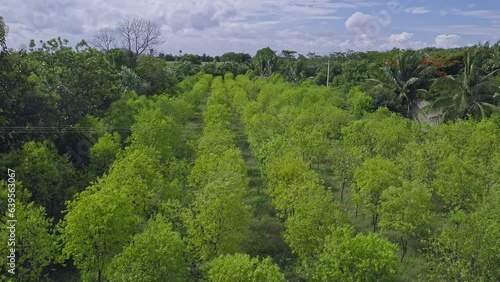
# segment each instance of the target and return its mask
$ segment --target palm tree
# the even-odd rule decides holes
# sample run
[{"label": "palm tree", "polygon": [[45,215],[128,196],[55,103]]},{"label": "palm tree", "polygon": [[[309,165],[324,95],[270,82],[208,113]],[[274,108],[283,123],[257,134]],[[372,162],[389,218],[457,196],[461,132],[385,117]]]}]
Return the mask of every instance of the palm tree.
[{"label": "palm tree", "polygon": [[495,70],[483,76],[479,74],[475,64],[475,59],[480,49],[470,50],[465,53],[463,74],[458,76],[449,75],[436,79],[431,88],[432,89],[438,86],[445,86],[448,91],[445,95],[437,99],[422,110],[427,111],[439,111],[441,116],[441,121],[444,121],[457,118],[467,118],[470,116],[477,119],[481,119],[487,116],[491,113],[500,110],[495,104],[495,96],[499,90],[499,83],[495,81],[495,75],[500,69]]},{"label": "palm tree", "polygon": [[418,93],[425,91],[420,89],[427,81],[429,75],[434,70],[432,66],[422,63],[424,58],[420,53],[408,51],[403,52],[399,52],[394,66],[387,62],[381,67],[381,69],[384,75],[382,80],[370,79],[378,84],[376,87],[385,87],[391,89],[399,96],[406,107],[406,117],[413,119],[416,119],[416,114]]}]

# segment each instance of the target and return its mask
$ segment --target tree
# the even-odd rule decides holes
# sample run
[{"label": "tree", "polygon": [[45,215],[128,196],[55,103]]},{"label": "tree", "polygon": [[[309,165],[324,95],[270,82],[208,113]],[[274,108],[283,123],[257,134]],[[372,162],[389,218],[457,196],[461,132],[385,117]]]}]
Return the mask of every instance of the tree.
[{"label": "tree", "polygon": [[129,197],[125,194],[112,189],[106,189],[106,191],[98,191],[108,184],[101,181],[78,195],[68,206],[68,211],[64,219],[62,234],[64,245],[63,252],[68,258],[72,256],[74,265],[80,270],[83,281],[104,281],[106,268],[115,256],[129,243],[130,239],[138,230],[140,219]]},{"label": "tree", "polygon": [[330,191],[320,191],[322,190],[303,195],[295,206],[295,211],[293,215],[289,216],[285,222],[286,230],[283,235],[284,240],[298,257],[301,267],[300,271],[304,272],[306,277],[310,275],[311,266],[315,264],[322,250],[323,250],[326,237],[330,234],[330,226],[342,224],[347,222],[340,206],[333,202],[333,198]]},{"label": "tree", "polygon": [[90,150],[90,163],[89,168],[92,178],[103,175],[111,166],[117,157],[117,155],[121,150],[120,135],[116,132],[112,134],[107,133],[99,139],[97,143],[92,146]]},{"label": "tree", "polygon": [[380,210],[381,219],[380,226],[384,229],[390,229],[396,231],[400,237],[400,245],[402,253],[400,261],[402,262],[407,250],[408,244],[408,240],[412,238],[416,238],[429,232],[429,222],[431,214],[431,205],[432,195],[426,186],[416,182],[404,182],[402,186],[398,187],[391,187],[382,193],[382,202]]},{"label": "tree", "polygon": [[284,282],[285,278],[278,266],[273,263],[269,257],[262,260],[258,258],[252,258],[246,254],[238,254],[240,253],[232,255],[222,255],[211,261],[208,265],[208,270],[207,277],[209,282],[222,282],[226,281],[237,282],[258,282],[262,281],[277,282]]},{"label": "tree", "polygon": [[354,174],[357,168],[361,165],[363,156],[363,151],[356,147],[351,147],[343,146],[339,144],[335,144],[335,146],[329,151],[329,155],[333,172],[333,178],[340,187],[341,197],[341,201],[343,201],[344,194],[344,190],[351,187],[354,182]]},{"label": "tree", "polygon": [[323,251],[316,262],[316,266],[312,273],[311,281],[374,281],[390,281],[391,276],[395,274],[398,268],[397,251],[397,246],[376,234],[365,235],[359,234],[355,236],[353,227],[332,227],[332,235],[328,236]]},{"label": "tree", "polygon": [[447,87],[443,96],[434,101],[427,107],[427,111],[437,109],[440,113],[442,121],[458,118],[467,118],[470,114],[473,118],[480,119],[485,118],[493,112],[498,112],[499,108],[495,104],[495,96],[498,91],[499,83],[495,80],[495,76],[500,69],[495,70],[483,76],[479,74],[476,64],[476,58],[481,49],[476,50],[468,50],[464,58],[464,70],[462,75],[457,77],[449,75],[438,78],[432,86],[434,88],[446,85]]},{"label": "tree", "polygon": [[115,35],[113,31],[109,28],[101,28],[99,34],[95,36],[95,38],[90,42],[94,47],[106,52],[108,52],[112,49],[114,48]]},{"label": "tree", "polygon": [[258,50],[253,59],[253,63],[257,74],[258,75],[268,78],[277,70],[278,57],[274,51],[268,47]]},{"label": "tree", "polygon": [[73,190],[74,180],[76,174],[74,168],[66,156],[59,156],[55,147],[51,142],[36,142],[30,141],[24,145],[21,151],[21,159],[18,167],[19,177],[23,180],[24,186],[28,188],[32,195],[32,199],[35,203],[45,207],[47,214],[51,217],[55,216],[59,218],[59,213],[63,208],[64,201],[70,198],[75,191]]},{"label": "tree", "polygon": [[420,53],[411,51],[407,51],[403,52],[399,52],[397,56],[396,62],[392,64],[386,61],[381,69],[383,73],[383,80],[371,80],[376,82],[378,87],[386,87],[393,90],[397,95],[401,97],[403,102],[406,106],[406,117],[412,119],[416,119],[416,114],[418,94],[422,86],[424,86],[428,77],[432,72],[433,68],[428,65],[422,63],[423,59],[422,55]]},{"label": "tree", "polygon": [[250,213],[249,207],[244,202],[246,195],[247,184],[243,184],[239,179],[240,177],[229,171],[225,172],[222,171],[218,173],[219,179],[215,179],[199,190],[196,194],[196,198],[192,208],[193,211],[186,214],[186,222],[188,229],[188,237],[187,239],[196,258],[203,261],[207,261],[212,259],[221,254],[232,254],[237,252],[241,249],[242,242],[246,239],[248,232]]},{"label": "tree", "polygon": [[308,164],[303,161],[300,157],[290,153],[282,157],[272,160],[267,167],[268,187],[268,191],[276,208],[278,215],[285,218],[294,214],[296,206],[306,194],[319,193],[323,191],[323,187],[319,185],[320,181],[318,175],[308,169]]},{"label": "tree", "polygon": [[[3,258],[7,257],[10,253],[10,249],[14,248],[16,251],[15,276],[17,281],[45,281],[47,278],[46,268],[59,260],[58,258],[60,250],[58,245],[56,236],[52,228],[52,219],[47,219],[45,211],[43,207],[36,206],[33,202],[26,204],[19,201],[16,196],[15,211],[15,240],[15,245],[7,246],[7,240],[11,231],[7,228],[12,224],[6,221],[9,217],[5,216],[0,223],[1,228],[0,231],[1,237],[5,239],[5,243],[0,246],[0,252]],[[10,281],[10,277],[4,276],[3,273],[7,274],[7,266],[4,262],[0,268],[3,270],[0,278],[3,281]],[[6,197],[2,198],[3,202],[7,203]]]},{"label": "tree", "polygon": [[435,281],[496,281],[500,280],[500,269],[496,266],[500,264],[500,251],[498,246],[500,246],[500,211],[497,204],[499,199],[498,192],[490,194],[490,200],[481,205],[477,211],[468,214],[462,211],[455,212],[437,237],[430,240],[426,255],[428,262],[428,267],[431,277]]},{"label": "tree", "polygon": [[445,207],[451,210],[457,208],[467,210],[473,210],[484,198],[487,192],[488,181],[481,171],[482,167],[478,167],[478,164],[475,159],[470,159],[461,157],[457,154],[450,154],[445,160],[440,163],[436,174],[436,178],[432,184],[436,191],[436,193],[444,203]]},{"label": "tree", "polygon": [[140,19],[132,18],[126,18],[117,26],[116,31],[119,38],[121,39],[125,49],[135,54],[136,58],[137,57],[142,54],[146,51],[153,48],[158,45],[162,43],[160,26],[153,22],[149,20]]},{"label": "tree", "polygon": [[373,232],[377,231],[377,226],[380,209],[382,201],[381,199],[383,191],[392,186],[397,186],[401,185],[400,173],[397,166],[389,160],[380,157],[377,157],[366,160],[356,171],[354,177],[359,190],[354,196],[356,201],[361,202],[366,210],[370,211],[372,215]]},{"label": "tree", "polygon": [[187,281],[188,271],[185,255],[186,247],[179,233],[172,231],[172,225],[163,217],[159,215],[154,219],[149,220],[146,229],[141,233],[135,235],[131,243],[125,247],[123,251],[112,260],[106,271],[106,278],[110,281],[139,281],[150,282],[171,281],[175,282]]}]

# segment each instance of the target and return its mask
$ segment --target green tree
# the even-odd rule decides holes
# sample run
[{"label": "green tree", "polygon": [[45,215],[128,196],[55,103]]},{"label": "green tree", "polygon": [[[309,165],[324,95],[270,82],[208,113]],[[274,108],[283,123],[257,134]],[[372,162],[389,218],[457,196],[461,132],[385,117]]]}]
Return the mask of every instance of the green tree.
[{"label": "green tree", "polygon": [[135,235],[131,243],[119,254],[113,258],[106,271],[106,278],[110,281],[142,281],[146,282],[163,281],[186,281],[188,274],[187,264],[185,256],[186,247],[183,242],[179,233],[172,231],[172,225],[163,217],[159,215],[154,219],[149,220],[147,227],[142,233]]},{"label": "green tree", "polygon": [[277,282],[285,282],[285,277],[280,271],[279,267],[273,263],[269,257],[262,260],[258,258],[252,258],[246,254],[238,254],[240,253],[232,255],[222,255],[211,261],[208,265],[207,279],[211,282],[222,282],[226,281],[239,282],[258,282],[262,281]]},{"label": "green tree", "polygon": [[278,62],[278,57],[274,51],[268,47],[258,50],[256,54],[253,58],[253,62],[256,74],[268,78],[270,78],[273,73],[277,70]]},{"label": "green tree", "polygon": [[129,243],[130,239],[138,230],[140,220],[131,200],[124,193],[111,189],[104,191],[98,191],[106,188],[99,186],[107,185],[101,181],[78,195],[68,206],[68,211],[64,219],[62,233],[64,245],[63,252],[67,257],[71,257],[75,266],[79,269],[83,281],[104,281],[106,268],[115,256]]},{"label": "green tree", "polygon": [[385,87],[393,90],[395,94],[402,98],[402,100],[406,107],[406,117],[412,119],[416,119],[416,114],[418,94],[425,85],[429,76],[433,70],[430,66],[422,63],[424,58],[421,53],[410,51],[398,52],[396,60],[393,65],[391,62],[385,62],[381,69],[384,77],[380,80],[371,80],[377,83],[377,87]]},{"label": "green tree", "polygon": [[108,170],[116,159],[118,154],[121,150],[120,135],[116,132],[112,134],[107,133],[99,139],[97,143],[92,146],[90,150],[90,166],[89,168],[92,180],[96,178],[94,177],[100,176]]},{"label": "green tree", "polygon": [[438,109],[443,121],[459,118],[465,119],[470,115],[478,120],[488,116],[493,112],[498,112],[499,108],[495,104],[495,96],[498,91],[499,83],[494,77],[500,69],[495,70],[485,75],[481,75],[476,64],[476,58],[480,49],[476,50],[468,50],[465,55],[464,60],[464,67],[463,74],[459,76],[447,75],[436,80],[432,87],[439,87],[444,84],[448,86],[445,93],[429,105],[428,110]]},{"label": "green tree", "polygon": [[383,229],[388,229],[396,231],[400,237],[400,245],[402,253],[400,261],[402,262],[408,248],[408,239],[417,238],[430,232],[429,227],[430,223],[432,194],[425,185],[415,182],[404,182],[401,187],[391,187],[382,193],[382,202],[380,210],[381,219],[380,226]]},{"label": "green tree", "polygon": [[318,260],[310,281],[375,281],[390,281],[390,279],[398,270],[397,246],[391,243],[376,234],[365,235],[359,234],[355,236],[353,227],[334,227],[330,236],[326,240],[325,247]]},{"label": "green tree", "polygon": [[439,166],[435,179],[432,184],[436,191],[436,193],[444,203],[445,207],[451,209],[458,208],[467,210],[471,210],[475,209],[476,205],[481,202],[487,192],[488,183],[486,183],[487,179],[474,159],[465,159],[456,154],[450,154]]},{"label": "green tree", "polygon": [[72,165],[66,156],[59,156],[57,150],[53,144],[47,141],[43,142],[36,142],[30,141],[24,145],[21,151],[21,159],[17,170],[19,171],[19,178],[23,180],[24,186],[28,188],[32,195],[32,199],[35,203],[45,207],[47,214],[51,217],[55,216],[59,217],[59,213],[63,208],[64,201],[70,198],[75,191],[73,189],[75,175],[75,171]]},{"label": "green tree", "polygon": [[491,201],[486,202],[476,211],[469,214],[459,211],[453,214],[449,221],[443,228],[439,235],[429,242],[430,246],[427,250],[426,255],[431,278],[437,281],[498,281],[500,278],[500,271],[497,266],[500,262],[500,216],[500,212],[497,204],[499,199],[497,192],[491,196]]},{"label": "green tree", "polygon": [[323,191],[323,187],[319,183],[319,177],[313,172],[309,170],[308,165],[299,157],[293,154],[288,154],[282,157],[274,159],[267,167],[268,191],[277,210],[278,215],[285,218],[291,215],[295,212],[296,205],[300,202],[302,198],[311,193],[319,193]]},{"label": "green tree", "polygon": [[341,197],[341,201],[343,201],[344,195],[344,190],[347,188],[351,188],[354,182],[354,174],[356,170],[361,164],[363,160],[363,151],[358,147],[349,147],[343,146],[337,143],[329,151],[329,157],[331,162],[331,166],[333,171],[333,178],[340,187]]},{"label": "green tree", "polygon": [[310,275],[309,271],[312,269],[311,265],[315,264],[321,251],[323,250],[326,237],[330,234],[330,227],[337,224],[346,223],[346,219],[340,206],[333,202],[331,193],[328,191],[318,191],[303,195],[295,206],[295,211],[293,215],[289,216],[285,222],[286,230],[283,235],[285,241],[299,258],[301,268],[300,271],[304,272],[305,276]]},{"label": "green tree", "polygon": [[[0,250],[3,258],[7,257],[10,253],[10,249],[14,248],[16,251],[15,275],[16,281],[48,281],[47,272],[47,268],[57,262],[60,251],[57,241],[57,238],[52,228],[52,219],[47,219],[44,208],[37,206],[32,202],[28,204],[22,203],[16,196],[15,211],[15,240],[15,245],[7,246],[7,240],[11,231],[7,228],[12,224],[6,221],[12,218],[4,216],[0,224],[1,227],[0,232],[2,238],[5,238],[5,243],[1,245]],[[8,281],[13,275],[7,275],[7,264],[3,263],[1,267],[2,271],[0,278],[4,281]],[[7,203],[6,198],[2,197],[3,202]]]},{"label": "green tree", "polygon": [[250,212],[248,205],[244,201],[248,184],[241,183],[240,177],[228,171],[227,173],[221,172],[217,175],[221,178],[213,180],[197,191],[195,200],[192,207],[192,211],[186,214],[186,224],[188,228],[188,241],[195,257],[205,261],[210,260],[221,254],[232,254],[238,252],[248,235]]},{"label": "green tree", "polygon": [[354,177],[359,191],[354,196],[356,201],[363,204],[363,207],[372,214],[373,231],[377,231],[377,225],[382,201],[381,197],[383,192],[392,186],[401,186],[401,179],[398,167],[391,161],[380,157],[376,157],[366,160],[356,171]]},{"label": "green tree", "polygon": [[78,43],[75,49],[67,46],[68,41],[59,38],[50,40],[46,42],[41,42],[41,46],[36,48],[34,41],[31,42],[29,56],[41,63],[34,73],[44,81],[46,82],[49,90],[57,94],[58,98],[57,108],[58,110],[58,126],[64,126],[73,125],[86,115],[90,115],[98,117],[109,107],[112,102],[118,98],[118,78],[112,66],[108,61],[103,53],[95,49],[89,47],[85,41]]},{"label": "green tree", "polygon": [[347,99],[350,106],[351,111],[358,117],[362,117],[363,116],[371,110],[373,109],[373,99],[372,97],[367,95],[360,90],[360,89],[356,87],[357,88],[351,88],[351,89],[347,94]]}]

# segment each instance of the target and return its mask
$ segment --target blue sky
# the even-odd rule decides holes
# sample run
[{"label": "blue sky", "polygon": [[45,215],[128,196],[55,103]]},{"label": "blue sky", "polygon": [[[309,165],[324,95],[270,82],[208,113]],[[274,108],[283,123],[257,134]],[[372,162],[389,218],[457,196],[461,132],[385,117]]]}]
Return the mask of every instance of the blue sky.
[{"label": "blue sky", "polygon": [[495,1],[484,1],[480,3],[462,0],[454,1],[394,0],[382,1],[362,1],[358,0],[340,1],[318,0],[305,1],[287,0],[132,0],[89,0],[78,2],[67,0],[4,0],[0,12],[9,28],[7,43],[12,49],[28,44],[30,39],[45,40],[59,36],[68,39],[73,44],[83,39],[90,40],[102,27],[114,27],[127,16],[149,19],[161,25],[164,43],[156,48],[156,52],[177,53],[181,50],[185,53],[217,55],[230,51],[254,53],[259,49],[268,46],[277,51],[285,49],[305,54],[312,52],[325,55],[330,52],[352,50],[358,51],[391,49],[395,47],[417,49],[430,46],[447,48],[474,44],[487,41],[493,43],[500,40],[500,4]]}]

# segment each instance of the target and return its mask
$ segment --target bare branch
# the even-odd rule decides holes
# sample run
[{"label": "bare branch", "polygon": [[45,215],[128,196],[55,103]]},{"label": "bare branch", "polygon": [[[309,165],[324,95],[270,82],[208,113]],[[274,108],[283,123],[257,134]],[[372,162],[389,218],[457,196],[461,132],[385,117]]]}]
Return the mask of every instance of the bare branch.
[{"label": "bare branch", "polygon": [[147,50],[157,45],[162,43],[161,35],[160,26],[148,20],[127,18],[117,27],[117,33],[123,43],[123,47],[133,53],[137,56],[143,54]]},{"label": "bare branch", "polygon": [[113,30],[112,30],[108,28],[102,28],[101,30],[100,28],[100,33],[90,42],[92,46],[99,49],[103,51],[108,51],[115,47],[114,46],[115,36]]}]

